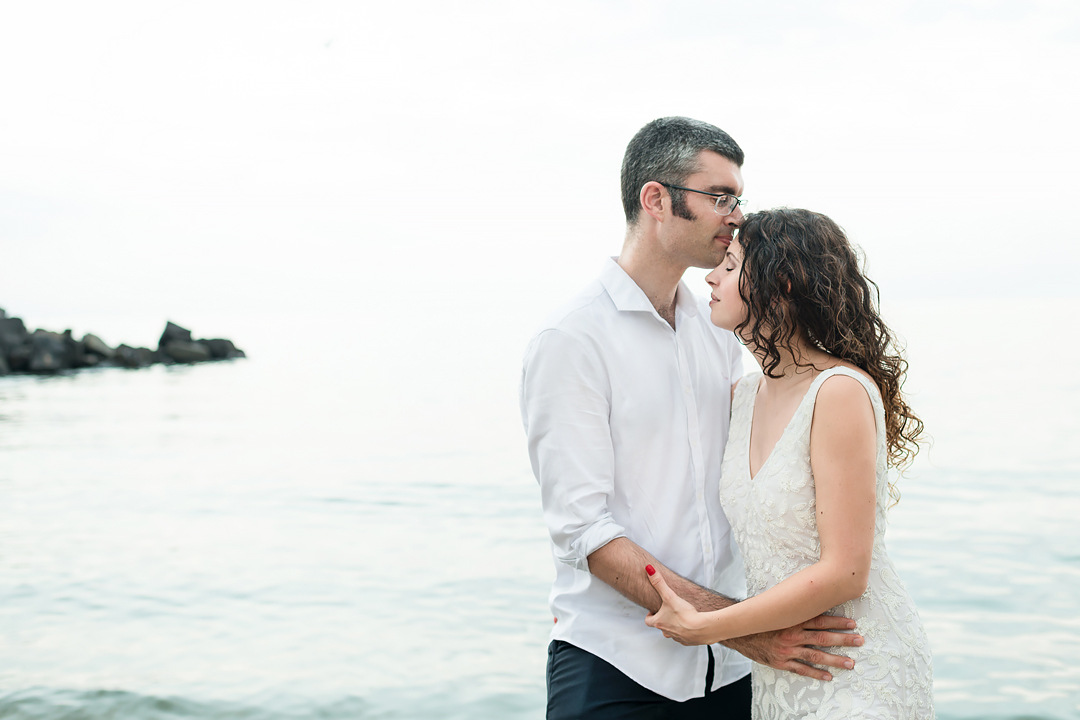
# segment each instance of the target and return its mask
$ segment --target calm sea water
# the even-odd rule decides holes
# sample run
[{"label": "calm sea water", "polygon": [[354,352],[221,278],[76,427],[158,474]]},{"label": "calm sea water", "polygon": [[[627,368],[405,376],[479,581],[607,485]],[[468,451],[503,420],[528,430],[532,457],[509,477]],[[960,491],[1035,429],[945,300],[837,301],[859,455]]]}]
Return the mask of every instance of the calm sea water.
[{"label": "calm sea water", "polygon": [[[491,317],[413,332],[368,318],[348,329],[326,322],[327,349],[312,349],[253,320],[229,333],[251,356],[245,361],[181,368],[94,371],[54,378],[0,377],[0,718],[538,718],[544,713],[543,665],[550,618],[545,603],[552,570],[516,406],[516,382],[528,327],[497,335],[483,331]],[[1013,303],[942,302],[896,306],[888,314],[910,343],[912,400],[936,441],[900,485],[904,498],[892,512],[888,546],[922,612],[934,648],[940,718],[1080,718],[1080,528],[1080,379],[1074,322],[1080,303],[1069,301]]]}]

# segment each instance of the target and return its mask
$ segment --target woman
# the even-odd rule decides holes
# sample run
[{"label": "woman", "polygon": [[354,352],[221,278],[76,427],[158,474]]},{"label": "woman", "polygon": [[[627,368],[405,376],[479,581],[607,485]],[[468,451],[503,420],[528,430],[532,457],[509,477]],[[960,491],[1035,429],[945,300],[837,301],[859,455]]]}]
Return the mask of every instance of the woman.
[{"label": "woman", "polygon": [[887,466],[904,466],[914,457],[922,425],[900,394],[906,367],[875,307],[876,287],[862,275],[856,256],[840,228],[825,216],[803,210],[780,209],[748,215],[722,264],[706,277],[712,287],[711,318],[716,325],[735,331],[760,362],[764,376],[741,379],[734,391],[731,428],[722,468],[721,499],[745,559],[749,599],[717,612],[700,613],[670,590],[660,574],[645,568],[664,601],[659,611],[648,616],[647,623],[684,644],[703,644],[790,626],[825,612],[853,618],[866,644],[851,651],[855,669],[836,673],[833,682],[823,682],[755,664],[753,670],[754,718],[907,718],[925,720],[933,716],[930,651],[918,615],[884,549],[885,512],[893,491],[887,480]]}]

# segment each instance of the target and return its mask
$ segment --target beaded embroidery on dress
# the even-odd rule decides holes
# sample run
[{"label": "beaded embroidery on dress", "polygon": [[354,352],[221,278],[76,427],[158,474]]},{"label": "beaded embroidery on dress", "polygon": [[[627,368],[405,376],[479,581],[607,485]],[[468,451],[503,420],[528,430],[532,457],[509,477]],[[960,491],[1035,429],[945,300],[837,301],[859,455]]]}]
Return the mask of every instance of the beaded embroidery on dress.
[{"label": "beaded embroidery on dress", "polygon": [[883,540],[888,502],[886,439],[883,404],[876,386],[861,374],[840,366],[823,371],[812,383],[785,431],[753,480],[749,468],[749,440],[760,373],[745,377],[736,389],[720,487],[721,501],[744,558],[749,595],[757,595],[820,559],[814,484],[809,453],[810,432],[817,392],[826,379],[840,373],[860,380],[871,399],[877,424],[877,472],[875,531],[870,576],[866,593],[833,609],[828,613],[853,618],[866,643],[861,647],[843,649],[855,662],[854,670],[831,670],[834,680],[823,682],[754,663],[752,672],[754,720],[826,719],[855,717],[924,720],[933,717],[931,652],[918,614],[886,553]]}]

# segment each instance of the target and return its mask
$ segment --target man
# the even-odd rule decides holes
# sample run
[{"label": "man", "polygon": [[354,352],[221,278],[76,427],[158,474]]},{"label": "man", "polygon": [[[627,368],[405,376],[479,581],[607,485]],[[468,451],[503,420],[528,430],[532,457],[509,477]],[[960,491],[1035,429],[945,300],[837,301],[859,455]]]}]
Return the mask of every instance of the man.
[{"label": "man", "polygon": [[822,617],[785,631],[735,639],[723,645],[684,648],[644,624],[645,608],[654,612],[661,603],[643,568],[653,564],[676,592],[704,611],[726,606],[745,594],[742,563],[718,498],[718,481],[730,414],[731,386],[741,375],[741,349],[734,336],[711,325],[708,311],[680,280],[687,268],[718,266],[741,220],[743,150],[726,133],[706,123],[676,116],[650,122],[630,141],[622,165],[622,191],[627,230],[621,254],[606,264],[598,280],[558,314],[531,340],[523,365],[521,404],[533,470],[541,487],[544,515],[551,537],[557,574],[550,599],[555,621],[547,668],[549,720],[566,718],[749,717],[749,660],[828,680],[830,674],[807,663],[843,667],[850,661],[812,647],[850,645],[860,641],[856,635],[830,631],[853,628],[848,619]]}]

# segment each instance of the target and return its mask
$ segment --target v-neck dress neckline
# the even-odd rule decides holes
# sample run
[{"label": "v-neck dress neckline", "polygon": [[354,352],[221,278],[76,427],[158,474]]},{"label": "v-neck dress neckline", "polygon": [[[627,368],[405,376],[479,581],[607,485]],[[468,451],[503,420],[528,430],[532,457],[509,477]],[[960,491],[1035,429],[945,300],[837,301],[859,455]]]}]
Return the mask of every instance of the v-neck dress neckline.
[{"label": "v-neck dress neckline", "polygon": [[754,481],[769,464],[778,449],[787,437],[807,402],[812,396],[816,398],[816,387],[823,377],[838,374],[831,371],[844,366],[835,366],[821,371],[811,382],[781,434],[769,452],[756,473],[752,471],[751,462],[751,452],[753,432],[753,424],[756,408],[757,399],[765,379],[764,375],[760,375],[757,380],[757,386],[749,403],[748,436],[746,451],[746,470],[750,480]]}]

